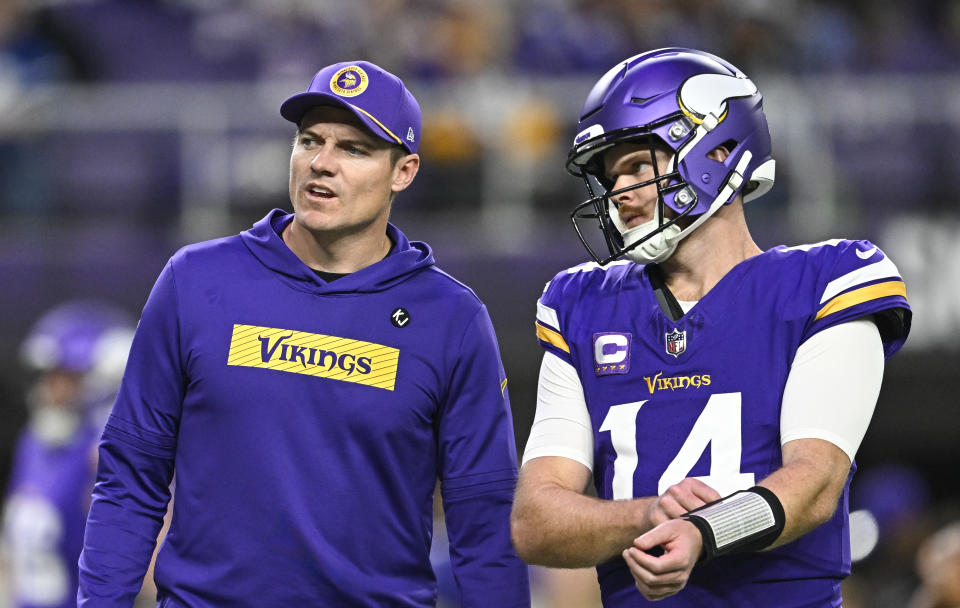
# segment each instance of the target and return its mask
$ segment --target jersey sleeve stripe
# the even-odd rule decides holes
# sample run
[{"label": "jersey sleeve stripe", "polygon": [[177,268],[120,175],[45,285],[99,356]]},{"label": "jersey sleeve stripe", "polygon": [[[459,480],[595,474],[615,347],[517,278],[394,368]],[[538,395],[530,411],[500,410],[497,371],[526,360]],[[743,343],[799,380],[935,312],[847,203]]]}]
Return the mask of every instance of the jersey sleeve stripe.
[{"label": "jersey sleeve stripe", "polygon": [[786,247],[782,248],[785,251],[797,250],[802,251],[808,251],[812,249],[829,246],[834,247],[843,241],[843,239],[830,239],[815,243]]},{"label": "jersey sleeve stripe", "polygon": [[819,310],[814,321],[819,320],[829,315],[868,301],[885,297],[898,296],[906,298],[906,290],[904,282],[899,280],[874,284],[851,291],[835,297]]},{"label": "jersey sleeve stripe", "polygon": [[535,324],[536,328],[536,332],[538,339],[551,345],[569,354],[570,350],[564,338],[557,332],[537,322]]},{"label": "jersey sleeve stripe", "polygon": [[554,328],[559,328],[560,326],[556,310],[543,304],[542,302],[538,301],[537,304],[537,313],[536,317],[539,322]]},{"label": "jersey sleeve stripe", "polygon": [[828,283],[819,304],[826,302],[838,294],[858,285],[884,278],[899,279],[900,274],[895,264],[889,258],[885,257],[878,262],[861,267],[853,271],[836,278]]}]

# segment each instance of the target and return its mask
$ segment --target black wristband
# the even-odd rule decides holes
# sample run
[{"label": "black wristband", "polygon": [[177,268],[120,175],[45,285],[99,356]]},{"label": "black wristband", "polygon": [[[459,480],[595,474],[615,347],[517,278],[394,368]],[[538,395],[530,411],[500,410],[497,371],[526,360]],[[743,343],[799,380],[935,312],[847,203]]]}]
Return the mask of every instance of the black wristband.
[{"label": "black wristband", "polygon": [[766,487],[755,486],[747,490],[740,491],[686,513],[682,517],[695,525],[701,533],[703,540],[703,550],[700,561],[707,561],[717,556],[752,551],[758,551],[770,545],[780,536],[785,524],[785,516],[782,505],[776,495]]}]

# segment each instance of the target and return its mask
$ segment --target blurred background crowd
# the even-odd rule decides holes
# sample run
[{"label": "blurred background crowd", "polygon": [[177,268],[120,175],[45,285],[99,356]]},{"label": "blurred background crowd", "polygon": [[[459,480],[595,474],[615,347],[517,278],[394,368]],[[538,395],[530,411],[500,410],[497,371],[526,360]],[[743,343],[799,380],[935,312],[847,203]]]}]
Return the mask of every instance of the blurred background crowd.
[{"label": "blurred background crowd", "polygon": [[[644,49],[687,45],[716,53],[746,71],[763,92],[779,170],[773,192],[746,208],[754,237],[762,247],[843,238],[871,238],[894,259],[906,280],[915,323],[904,351],[889,362],[877,411],[860,453],[852,490],[854,574],[847,582],[846,606],[928,608],[960,604],[960,518],[960,418],[956,411],[960,384],[960,157],[952,141],[960,134],[960,0],[228,0],[1,0],[0,5],[0,292],[5,293],[0,310],[0,482],[9,490],[5,517],[5,590],[12,587],[10,571],[42,571],[43,559],[17,556],[17,544],[50,542],[60,529],[41,526],[17,497],[17,437],[50,424],[49,416],[38,422],[37,387],[57,364],[27,347],[40,316],[67,301],[99,299],[134,319],[168,256],[185,243],[236,233],[275,207],[290,208],[286,192],[291,126],[278,115],[279,104],[326,64],[349,59],[368,59],[402,76],[423,106],[422,171],[413,186],[395,201],[393,220],[411,237],[432,243],[439,265],[474,288],[491,310],[509,379],[520,451],[531,423],[540,352],[533,334],[534,304],[545,282],[558,270],[586,259],[567,215],[585,196],[581,184],[562,169],[583,99],[595,80],[613,64]],[[536,577],[541,606],[589,606],[592,576],[543,572]],[[50,602],[51,575],[36,576],[33,591]],[[62,378],[40,392],[66,395]],[[82,385],[90,368],[68,373]]]}]

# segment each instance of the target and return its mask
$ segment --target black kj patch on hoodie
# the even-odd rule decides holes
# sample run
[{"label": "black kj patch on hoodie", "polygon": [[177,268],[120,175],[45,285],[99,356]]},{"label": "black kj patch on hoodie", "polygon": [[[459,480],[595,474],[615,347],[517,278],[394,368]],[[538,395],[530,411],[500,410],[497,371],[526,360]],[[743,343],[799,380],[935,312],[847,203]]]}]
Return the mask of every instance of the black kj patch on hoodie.
[{"label": "black kj patch on hoodie", "polygon": [[398,307],[391,313],[390,318],[391,322],[395,327],[400,328],[406,327],[410,324],[411,318],[407,310],[401,307]]}]

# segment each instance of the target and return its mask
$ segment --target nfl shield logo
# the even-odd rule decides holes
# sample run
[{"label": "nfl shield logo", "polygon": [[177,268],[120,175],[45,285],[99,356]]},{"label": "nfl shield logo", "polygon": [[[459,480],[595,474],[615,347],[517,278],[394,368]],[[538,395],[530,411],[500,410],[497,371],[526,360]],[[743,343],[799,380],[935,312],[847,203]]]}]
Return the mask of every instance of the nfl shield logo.
[{"label": "nfl shield logo", "polygon": [[679,331],[675,328],[673,331],[665,334],[666,346],[666,352],[672,356],[677,357],[685,351],[686,347],[686,331]]}]

